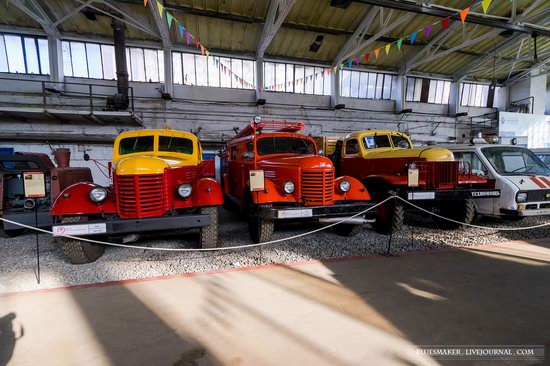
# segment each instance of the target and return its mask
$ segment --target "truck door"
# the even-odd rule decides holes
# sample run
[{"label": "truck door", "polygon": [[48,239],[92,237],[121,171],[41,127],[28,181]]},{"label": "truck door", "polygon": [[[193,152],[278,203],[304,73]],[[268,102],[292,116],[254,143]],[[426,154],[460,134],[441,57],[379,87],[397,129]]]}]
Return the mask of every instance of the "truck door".
[{"label": "truck door", "polygon": [[361,166],[361,162],[359,142],[357,138],[350,138],[345,141],[343,147],[343,153],[341,159],[341,164],[340,171],[341,175],[349,175],[358,178],[358,170]]}]

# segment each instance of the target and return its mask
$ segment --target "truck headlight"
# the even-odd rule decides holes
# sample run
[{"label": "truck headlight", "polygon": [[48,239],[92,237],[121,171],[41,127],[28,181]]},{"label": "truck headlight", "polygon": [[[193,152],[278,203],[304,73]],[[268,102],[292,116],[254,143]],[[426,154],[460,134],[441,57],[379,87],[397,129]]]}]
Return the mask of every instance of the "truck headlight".
[{"label": "truck headlight", "polygon": [[286,193],[289,194],[293,193],[295,189],[295,186],[293,182],[292,181],[288,181],[284,183],[283,188]]},{"label": "truck headlight", "polygon": [[516,196],[516,202],[521,203],[523,203],[527,202],[527,193],[525,192],[518,192]]},{"label": "truck headlight", "polygon": [[182,198],[186,198],[190,196],[192,192],[192,187],[188,184],[183,184],[178,187],[178,193]]},{"label": "truck headlight", "polygon": [[89,193],[89,197],[93,202],[98,203],[102,202],[103,201],[107,198],[107,191],[105,188],[101,187],[96,187],[92,189],[91,189]]},{"label": "truck headlight", "polygon": [[339,184],[339,188],[342,192],[346,192],[350,190],[351,186],[350,182],[346,180],[342,180]]}]

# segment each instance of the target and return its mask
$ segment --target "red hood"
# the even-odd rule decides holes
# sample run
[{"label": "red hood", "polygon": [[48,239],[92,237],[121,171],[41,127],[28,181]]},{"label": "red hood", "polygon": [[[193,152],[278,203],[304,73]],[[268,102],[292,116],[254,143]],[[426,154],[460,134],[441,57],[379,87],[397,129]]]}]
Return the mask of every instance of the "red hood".
[{"label": "red hood", "polygon": [[291,155],[285,154],[283,155],[274,155],[263,157],[258,162],[258,167],[265,169],[277,167],[300,167],[306,170],[324,170],[329,169],[333,170],[334,168],[331,160],[323,156],[311,155]]}]

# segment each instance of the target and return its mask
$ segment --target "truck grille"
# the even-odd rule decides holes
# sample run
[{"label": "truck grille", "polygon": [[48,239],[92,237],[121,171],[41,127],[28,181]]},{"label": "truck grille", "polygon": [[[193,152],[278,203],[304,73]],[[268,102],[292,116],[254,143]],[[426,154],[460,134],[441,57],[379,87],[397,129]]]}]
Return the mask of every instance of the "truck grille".
[{"label": "truck grille", "polygon": [[121,218],[136,218],[155,217],[163,215],[166,211],[166,191],[164,175],[140,175],[116,176],[115,182],[116,190],[118,213]]},{"label": "truck grille", "polygon": [[426,181],[426,187],[430,189],[454,189],[458,187],[458,175],[459,161],[449,161],[447,162],[418,162],[417,165],[420,171],[420,179]]},{"label": "truck grille", "polygon": [[331,204],[333,199],[334,183],[334,175],[332,171],[312,172],[303,171],[301,178],[301,188],[302,198],[306,205],[318,205]]}]

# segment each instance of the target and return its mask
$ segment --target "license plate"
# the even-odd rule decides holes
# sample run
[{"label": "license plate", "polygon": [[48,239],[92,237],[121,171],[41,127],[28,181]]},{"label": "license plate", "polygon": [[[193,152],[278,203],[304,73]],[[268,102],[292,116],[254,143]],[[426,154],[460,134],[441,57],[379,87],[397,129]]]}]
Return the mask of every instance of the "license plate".
[{"label": "license plate", "polygon": [[107,232],[105,223],[99,223],[97,224],[91,224],[69,225],[62,225],[54,226],[52,230],[54,236],[68,235],[72,236],[85,235],[106,233]]},{"label": "license plate", "polygon": [[409,192],[408,195],[408,199],[411,200],[430,200],[435,199],[435,192]]},{"label": "license plate", "polygon": [[302,209],[300,210],[282,210],[278,211],[278,218],[282,219],[287,218],[295,218],[312,217],[312,209]]}]

